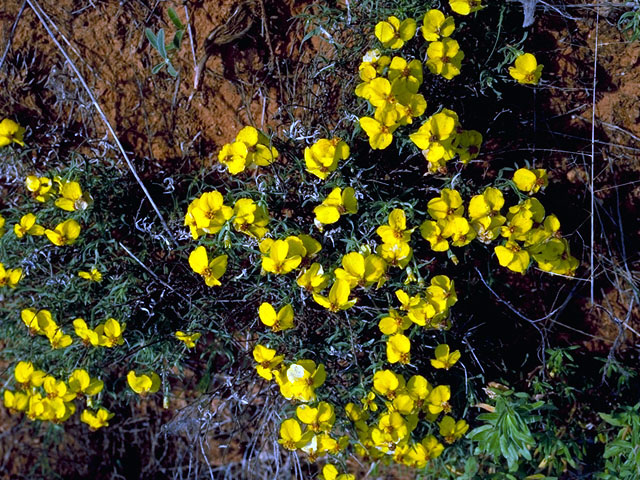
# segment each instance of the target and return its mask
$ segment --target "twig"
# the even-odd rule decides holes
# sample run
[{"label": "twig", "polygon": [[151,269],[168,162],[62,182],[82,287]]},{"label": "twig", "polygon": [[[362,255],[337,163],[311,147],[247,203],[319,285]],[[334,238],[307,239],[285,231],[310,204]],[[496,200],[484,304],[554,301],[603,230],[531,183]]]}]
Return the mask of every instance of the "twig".
[{"label": "twig", "polygon": [[595,141],[596,101],[596,94],[598,46],[599,24],[599,2],[596,2],[596,19],[595,38],[594,57],[593,72],[592,95],[592,114],[591,137],[591,157],[590,180],[590,244],[590,299],[591,305],[594,305],[594,288],[595,284],[594,267],[595,225],[595,218],[594,214],[595,208],[595,191],[594,187],[595,173]]},{"label": "twig", "polygon": [[194,42],[193,37],[193,28],[191,24],[188,8],[187,2],[185,0],[184,8],[187,25],[187,30],[189,34],[189,38],[194,67],[194,75],[197,75],[197,61]]},{"label": "twig", "polygon": [[7,40],[7,43],[1,59],[0,60],[0,70],[10,49],[12,42],[13,37],[18,24],[27,3],[27,1],[25,0],[22,5],[19,11],[13,24]]},{"label": "twig", "polygon": [[[53,33],[49,24],[54,25],[52,21],[42,9],[36,0],[26,0],[40,21],[50,37],[70,66],[86,91],[98,113],[117,145],[129,169],[144,193],[158,217],[169,238],[175,242],[175,240],[164,218],[149,192],[139,176],[134,166],[121,143],[116,133],[97,100],[95,96],[82,75],[63,47]],[[58,30],[61,37],[68,43],[68,41],[62,33]],[[165,239],[168,245],[169,241]]]}]

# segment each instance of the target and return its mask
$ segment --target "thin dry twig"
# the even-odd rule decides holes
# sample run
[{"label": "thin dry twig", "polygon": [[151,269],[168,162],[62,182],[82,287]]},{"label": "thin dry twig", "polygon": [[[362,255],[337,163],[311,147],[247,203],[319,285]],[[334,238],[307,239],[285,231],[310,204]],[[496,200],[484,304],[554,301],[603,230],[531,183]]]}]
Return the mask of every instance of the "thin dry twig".
[{"label": "thin dry twig", "polygon": [[595,133],[596,111],[596,94],[598,51],[599,19],[599,1],[596,4],[596,16],[595,39],[593,72],[592,93],[592,114],[591,137],[591,149],[590,182],[590,250],[590,299],[591,305],[594,305],[594,291],[595,281],[594,268],[595,224],[595,190],[594,186],[595,176]]},{"label": "thin dry twig", "polygon": [[[51,25],[55,25],[36,0],[26,0],[29,5],[36,15],[52,40],[72,69],[90,98],[99,115],[116,143],[129,169],[156,213],[164,229],[171,240],[176,242],[163,216],[137,172],[134,166],[121,143],[115,131],[86,81],[54,34]],[[56,27],[56,29],[67,45],[69,43],[65,36]],[[168,245],[169,240],[165,239]]]},{"label": "thin dry twig", "polygon": [[6,46],[1,59],[0,60],[0,70],[3,64],[10,49],[15,31],[22,15],[27,4],[27,1],[25,0],[22,5],[18,13],[10,31],[8,37]]}]

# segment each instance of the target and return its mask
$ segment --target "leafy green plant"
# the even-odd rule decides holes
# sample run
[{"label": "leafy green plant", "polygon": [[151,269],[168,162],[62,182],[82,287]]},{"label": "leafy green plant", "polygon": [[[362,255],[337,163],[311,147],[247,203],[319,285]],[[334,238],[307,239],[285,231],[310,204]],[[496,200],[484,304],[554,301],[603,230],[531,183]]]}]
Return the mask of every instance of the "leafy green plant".
[{"label": "leafy green plant", "polygon": [[640,37],[640,3],[635,2],[635,7],[630,11],[626,12],[620,16],[617,25],[620,30],[627,38],[631,42],[637,41]]},{"label": "leafy green plant", "polygon": [[173,8],[168,8],[168,15],[172,23],[177,29],[170,44],[165,44],[165,34],[164,29],[160,29],[156,35],[150,28],[145,28],[145,35],[154,49],[159,53],[163,60],[152,68],[152,73],[156,74],[166,66],[168,72],[172,77],[176,77],[178,73],[171,61],[172,55],[180,49],[186,26],[181,21]]},{"label": "leafy green plant", "polygon": [[494,410],[488,413],[480,414],[477,419],[486,423],[469,432],[468,438],[478,443],[474,454],[484,453],[490,455],[496,462],[501,457],[507,459],[509,471],[516,471],[521,457],[530,461],[532,458],[530,450],[536,443],[528,425],[541,419],[540,415],[533,414],[532,411],[539,409],[545,403],[541,401],[530,403],[527,393],[518,393],[511,390],[502,391],[495,389],[490,389],[495,395],[495,403]]},{"label": "leafy green plant", "polygon": [[637,478],[640,467],[640,402],[632,407],[626,406],[622,412],[615,414],[599,413],[600,418],[610,425],[617,428],[614,439],[607,439],[603,456],[605,460],[604,471],[599,473],[596,478],[607,480],[630,479]]}]

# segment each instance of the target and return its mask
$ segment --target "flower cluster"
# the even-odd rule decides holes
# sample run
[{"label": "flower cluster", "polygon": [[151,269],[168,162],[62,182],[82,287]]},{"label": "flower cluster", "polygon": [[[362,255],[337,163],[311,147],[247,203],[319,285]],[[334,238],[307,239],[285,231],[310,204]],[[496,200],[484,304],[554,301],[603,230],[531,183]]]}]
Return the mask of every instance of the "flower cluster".
[{"label": "flower cluster", "polygon": [[385,149],[390,145],[393,139],[393,133],[399,126],[412,123],[414,118],[421,116],[426,109],[427,104],[423,95],[417,92],[423,81],[422,65],[420,61],[415,59],[410,61],[398,56],[391,58],[381,55],[379,51],[374,50],[367,53],[359,67],[360,77],[362,81],[356,88],[356,95],[366,100],[376,109],[373,117],[363,116],[358,123],[368,136],[371,149]]},{"label": "flower cluster", "polygon": [[[3,394],[4,406],[14,413],[24,412],[29,419],[33,420],[48,421],[59,424],[68,420],[77,410],[77,399],[86,398],[87,407],[93,407],[92,398],[101,392],[104,386],[103,382],[96,378],[92,378],[85,369],[75,369],[69,376],[66,382],[35,368],[32,362],[21,361],[15,366],[14,375],[17,390],[5,390]],[[114,416],[101,406],[96,412],[86,409],[81,413],[81,420],[86,423],[94,430],[108,425],[108,420]]]},{"label": "flower cluster", "polygon": [[277,150],[272,146],[269,138],[252,126],[247,126],[239,131],[234,141],[224,145],[218,155],[218,161],[227,167],[229,172],[234,175],[239,173],[248,168],[254,168],[258,166],[267,166],[276,160],[279,154]]},{"label": "flower cluster", "polygon": [[431,283],[422,294],[411,296],[403,290],[398,290],[394,293],[401,305],[400,311],[390,308],[387,314],[380,319],[379,328],[382,333],[388,336],[386,350],[388,363],[410,364],[410,355],[411,343],[409,337],[403,333],[414,324],[425,328],[441,330],[449,328],[449,309],[457,302],[457,298],[453,281],[445,275],[439,275],[431,278]]},{"label": "flower cluster", "polygon": [[410,245],[410,241],[411,235],[415,228],[408,229],[406,223],[406,217],[405,212],[401,209],[394,209],[389,215],[387,224],[378,227],[376,233],[380,236],[382,243],[377,249],[377,254],[386,261],[389,265],[401,268],[406,268],[413,255],[413,251]]},{"label": "flower cluster", "polygon": [[27,327],[30,335],[41,335],[46,337],[50,342],[52,349],[62,349],[67,347],[72,344],[72,339],[70,335],[64,333],[55,321],[50,311],[45,309],[38,309],[28,308],[21,311],[21,318],[23,322]]},{"label": "flower cluster", "polygon": [[427,49],[427,59],[426,64],[431,73],[439,75],[448,80],[460,74],[461,63],[464,57],[464,54],[456,40],[449,38],[455,29],[455,24],[452,17],[446,17],[442,11],[435,9],[427,11],[423,20],[423,25],[421,29],[423,36],[426,41],[430,42]]},{"label": "flower cluster", "polygon": [[189,227],[191,235],[194,240],[205,234],[216,234],[221,231],[227,222],[231,220],[235,230],[258,239],[262,238],[269,231],[266,227],[270,221],[269,213],[265,206],[260,205],[250,198],[239,198],[232,207],[224,204],[224,198],[220,192],[214,190],[203,193],[189,204],[185,217],[184,224]]},{"label": "flower cluster", "polygon": [[[452,443],[463,436],[468,429],[468,424],[463,420],[456,420],[447,414],[452,410],[449,402],[451,395],[450,387],[445,385],[433,386],[422,375],[414,375],[407,382],[401,374],[388,370],[377,370],[373,376],[373,388],[362,400],[362,407],[350,402],[346,407],[347,416],[354,424],[359,442],[355,445],[356,453],[365,458],[389,463],[393,462],[423,469],[429,461],[441,455],[445,446],[432,434],[427,435],[418,442],[412,441],[411,434],[417,427],[420,417],[424,417],[427,422],[436,422],[441,413],[445,414],[438,424],[440,434],[446,443]],[[384,404],[384,410],[379,407]]]},{"label": "flower cluster", "polygon": [[295,236],[289,236],[284,239],[275,240],[270,238],[266,238],[260,242],[259,247],[262,257],[262,269],[266,272],[277,274],[286,274],[298,268],[304,259],[312,259],[321,250],[321,246],[319,242],[308,235],[302,234]]},{"label": "flower cluster", "polygon": [[461,128],[457,113],[448,109],[443,109],[442,111],[431,116],[423,123],[417,131],[409,135],[410,140],[421,150],[426,160],[430,172],[446,171],[446,163],[451,160],[457,155],[461,163],[466,164],[479,155],[482,138],[481,132],[473,130],[465,130]]},{"label": "flower cluster", "polygon": [[74,327],[75,334],[80,338],[85,346],[100,346],[108,348],[112,348],[117,345],[121,345],[125,342],[122,336],[127,324],[120,324],[115,318],[108,318],[105,322],[100,324],[93,329],[88,326],[85,320],[81,318],[77,318],[72,323]]},{"label": "flower cluster", "polygon": [[[442,189],[440,197],[432,198],[428,204],[428,211],[433,220],[425,220],[420,227],[421,234],[430,244],[432,251],[447,251],[452,246],[461,247],[476,239],[488,245],[501,237],[505,239],[504,243],[494,248],[500,265],[518,273],[523,273],[528,269],[532,256],[542,271],[570,276],[574,274],[579,262],[570,255],[568,242],[560,234],[560,222],[555,215],[545,216],[545,209],[535,197],[528,198],[509,208],[505,217],[501,213],[505,201],[501,190],[488,186],[482,193],[471,198],[466,218],[462,197],[458,191],[449,189]],[[514,183],[522,190],[533,193],[546,184],[546,172],[540,169],[536,170],[519,169],[514,176]]]}]

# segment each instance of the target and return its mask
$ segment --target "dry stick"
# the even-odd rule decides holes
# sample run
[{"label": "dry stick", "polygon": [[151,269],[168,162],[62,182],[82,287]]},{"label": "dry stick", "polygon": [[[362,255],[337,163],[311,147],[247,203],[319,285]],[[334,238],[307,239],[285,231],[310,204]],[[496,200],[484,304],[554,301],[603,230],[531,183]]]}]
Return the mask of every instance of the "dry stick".
[{"label": "dry stick", "polygon": [[[84,78],[61,44],[54,35],[47,22],[53,23],[40,6],[36,0],[26,0],[40,21],[50,37],[67,61],[86,91],[102,120],[111,134],[119,149],[128,167],[156,213],[170,239],[175,241],[173,236],[166,222],[159,209],[153,200],[149,192],[143,183],[114,130],[97,100]],[[58,30],[59,33],[66,43],[68,42],[64,35]],[[169,244],[168,240],[164,240]]]},{"label": "dry stick", "polygon": [[595,193],[594,188],[595,166],[595,127],[596,115],[595,111],[596,103],[596,76],[598,49],[599,19],[599,1],[596,4],[596,17],[595,40],[592,92],[592,114],[591,137],[591,157],[590,180],[590,209],[591,213],[590,220],[590,238],[591,242],[590,249],[590,299],[591,305],[594,305],[594,286],[595,282],[594,269],[595,223],[594,215],[595,209]]},{"label": "dry stick", "polygon": [[18,24],[27,3],[27,1],[25,0],[22,5],[17,15],[10,32],[8,38],[6,47],[0,60],[0,70],[10,49],[12,42],[13,37]]}]

